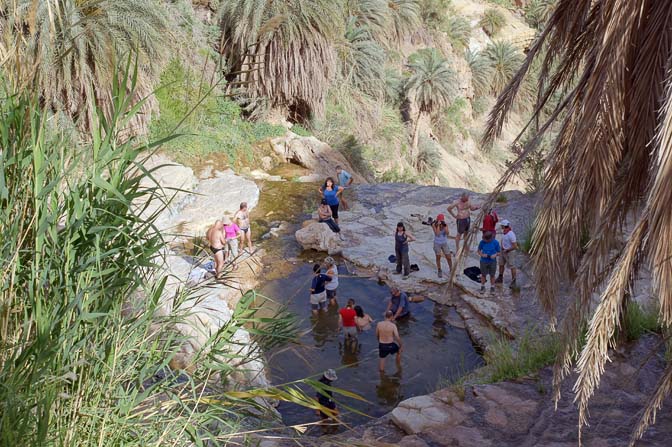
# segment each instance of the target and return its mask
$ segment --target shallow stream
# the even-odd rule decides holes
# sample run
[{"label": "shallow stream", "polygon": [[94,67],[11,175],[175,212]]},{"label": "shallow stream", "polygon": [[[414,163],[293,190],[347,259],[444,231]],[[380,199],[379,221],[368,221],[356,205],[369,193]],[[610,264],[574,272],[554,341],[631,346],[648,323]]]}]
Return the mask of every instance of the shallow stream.
[{"label": "shallow stream", "polygon": [[[318,260],[317,252],[304,252],[293,266],[287,269],[284,277],[270,280],[260,286],[262,293],[286,304],[301,320],[301,328],[304,332],[299,345],[273,352],[268,355],[273,382],[277,384],[312,376],[317,379],[324,370],[332,368],[337,371],[338,379],[334,386],[353,392],[367,400],[363,402],[352,399],[338,398],[342,419],[349,424],[360,424],[368,421],[370,417],[379,417],[391,411],[401,400],[414,396],[433,392],[439,384],[456,379],[483,364],[482,358],[476,351],[455,310],[428,300],[421,303],[410,303],[412,316],[398,325],[404,348],[400,370],[396,366],[393,356],[388,357],[385,374],[379,374],[377,342],[375,338],[375,329],[360,334],[357,349],[351,350],[343,347],[343,335],[338,332],[338,305],[317,317],[312,317],[308,302],[308,292],[312,275],[310,259]],[[338,294],[339,307],[350,297],[377,321],[381,320],[390,295],[388,287],[370,279],[350,276],[345,266],[341,264]],[[315,412],[293,404],[282,403],[278,408],[286,424],[291,425],[315,421]],[[363,414],[348,410],[347,406]]]}]

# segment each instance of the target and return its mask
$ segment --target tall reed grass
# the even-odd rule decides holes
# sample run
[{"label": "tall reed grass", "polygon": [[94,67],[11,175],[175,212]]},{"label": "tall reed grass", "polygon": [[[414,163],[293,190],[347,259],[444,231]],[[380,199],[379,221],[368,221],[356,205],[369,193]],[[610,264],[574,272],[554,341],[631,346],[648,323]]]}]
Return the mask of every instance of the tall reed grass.
[{"label": "tall reed grass", "polygon": [[[187,317],[184,302],[199,298],[186,289],[179,290],[169,313],[162,310],[165,279],[154,276],[164,241],[153,223],[162,207],[145,217],[152,200],[165,200],[158,185],[144,186],[153,173],[142,168],[141,159],[164,141],[145,144],[128,138],[124,130],[142,105],[130,102],[138,72],[114,78],[112,116],[100,112],[83,148],[60,132],[51,113],[40,106],[40,99],[0,79],[0,302],[0,446],[224,445],[245,428],[251,417],[268,412],[262,397],[287,400],[315,408],[318,404],[295,384],[261,390],[237,390],[233,378],[262,357],[262,350],[294,339],[294,321],[284,310],[263,319],[256,314],[263,301],[252,292],[245,294],[229,322],[209,338],[187,368],[170,368],[186,341],[175,326]],[[244,327],[256,343],[250,344],[236,335]]]}]

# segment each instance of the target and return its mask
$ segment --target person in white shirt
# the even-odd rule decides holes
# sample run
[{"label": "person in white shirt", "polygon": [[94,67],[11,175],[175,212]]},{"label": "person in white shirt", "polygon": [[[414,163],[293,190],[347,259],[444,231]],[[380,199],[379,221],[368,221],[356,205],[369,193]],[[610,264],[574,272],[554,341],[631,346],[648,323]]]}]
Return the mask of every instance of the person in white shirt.
[{"label": "person in white shirt", "polygon": [[518,246],[516,236],[514,232],[511,228],[511,223],[505,219],[500,222],[503,232],[501,244],[502,251],[501,252],[499,270],[499,275],[495,282],[499,283],[503,283],[503,275],[506,267],[508,266],[511,272],[511,279],[510,287],[513,288],[516,286],[516,269],[515,265],[516,253]]},{"label": "person in white shirt", "polygon": [[339,284],[338,279],[338,269],[336,261],[331,257],[325,257],[324,263],[327,269],[326,274],[331,277],[331,281],[325,285],[326,295],[330,305],[337,305],[337,301],[336,297],[337,289]]}]

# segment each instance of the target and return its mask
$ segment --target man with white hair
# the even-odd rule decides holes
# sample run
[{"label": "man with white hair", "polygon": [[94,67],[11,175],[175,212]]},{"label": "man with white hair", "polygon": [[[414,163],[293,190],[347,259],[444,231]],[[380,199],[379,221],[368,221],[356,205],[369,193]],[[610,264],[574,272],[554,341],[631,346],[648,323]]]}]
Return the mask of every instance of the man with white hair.
[{"label": "man with white hair", "polygon": [[511,228],[511,224],[506,218],[500,222],[503,232],[501,246],[502,250],[500,258],[499,271],[499,275],[496,280],[496,283],[503,283],[503,275],[506,267],[508,266],[511,272],[511,279],[510,288],[516,288],[516,269],[515,265],[516,259],[516,251],[518,250],[518,246],[516,236]]}]

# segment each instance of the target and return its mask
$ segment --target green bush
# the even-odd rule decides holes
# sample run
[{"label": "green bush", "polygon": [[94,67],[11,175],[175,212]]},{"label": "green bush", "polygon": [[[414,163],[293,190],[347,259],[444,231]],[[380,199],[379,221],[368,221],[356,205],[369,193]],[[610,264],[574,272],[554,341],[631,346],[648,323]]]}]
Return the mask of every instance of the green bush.
[{"label": "green bush", "polygon": [[253,146],[256,142],[272,137],[283,135],[286,130],[282,127],[260,122],[251,122],[241,118],[241,109],[236,103],[222,96],[217,88],[211,95],[205,95],[210,88],[190,70],[182,65],[176,58],[168,64],[161,77],[161,86],[156,93],[160,110],[160,117],[152,121],[150,129],[151,138],[158,139],[173,132],[179,124],[178,132],[184,136],[178,140],[174,140],[164,145],[164,149],[172,153],[179,162],[189,163],[194,158],[200,158],[212,153],[226,153],[231,164],[244,160],[251,161],[253,157]]},{"label": "green bush", "polygon": [[452,0],[420,0],[420,10],[423,23],[430,29],[440,29],[445,22],[448,15],[448,11]]},{"label": "green bush", "polygon": [[464,16],[453,15],[445,20],[442,29],[446,34],[449,41],[456,52],[462,51],[468,47],[470,37],[472,30],[469,22]]},{"label": "green bush", "polygon": [[480,19],[479,24],[483,29],[488,36],[493,37],[498,33],[505,24],[506,20],[503,14],[498,10],[494,8],[488,8],[484,13],[483,17]]},{"label": "green bush", "polygon": [[294,133],[301,136],[311,136],[312,132],[307,129],[303,126],[299,124],[294,124],[291,128],[290,130]]},{"label": "green bush", "polygon": [[416,163],[417,172],[424,177],[430,176],[431,177],[438,175],[441,165],[441,147],[432,139],[422,136],[420,139],[418,147],[418,153]]},{"label": "green bush", "polygon": [[643,334],[654,332],[660,332],[662,327],[658,318],[658,314],[657,310],[644,310],[633,300],[628,301],[623,324],[621,330],[624,333],[626,340],[631,341],[638,340]]},{"label": "green bush", "polygon": [[497,382],[519,378],[536,372],[540,369],[553,363],[560,349],[561,344],[556,334],[543,335],[533,330],[527,332],[515,343],[503,338],[489,345],[484,355],[486,367],[488,382]]}]

